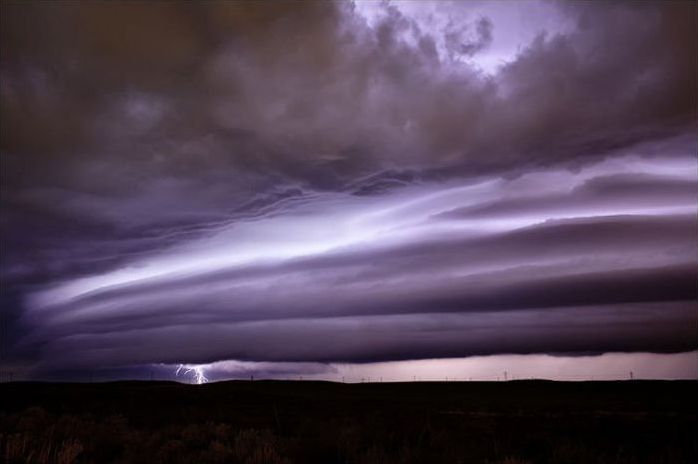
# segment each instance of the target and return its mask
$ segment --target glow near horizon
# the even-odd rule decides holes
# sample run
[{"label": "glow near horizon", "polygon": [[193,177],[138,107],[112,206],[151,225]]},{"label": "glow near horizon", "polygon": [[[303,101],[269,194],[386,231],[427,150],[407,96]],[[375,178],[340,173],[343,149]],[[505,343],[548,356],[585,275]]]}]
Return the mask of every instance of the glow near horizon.
[{"label": "glow near horizon", "polygon": [[[650,353],[608,353],[592,356],[560,356],[545,354],[475,356],[463,358],[411,360],[359,364],[355,363],[327,363],[325,372],[292,372],[293,363],[248,362],[242,361],[221,361],[209,364],[187,365],[187,373],[196,373],[190,378],[197,384],[218,381],[253,378],[259,380],[267,379],[278,380],[322,380],[351,383],[370,382],[449,381],[498,381],[505,380],[539,379],[564,381],[615,380],[641,379],[673,380],[678,379],[698,379],[698,351],[664,354]],[[260,376],[258,369],[273,369],[276,365],[289,371]],[[206,372],[214,373],[216,377],[212,379],[205,377]],[[182,368],[181,364],[177,369],[177,375]]]}]

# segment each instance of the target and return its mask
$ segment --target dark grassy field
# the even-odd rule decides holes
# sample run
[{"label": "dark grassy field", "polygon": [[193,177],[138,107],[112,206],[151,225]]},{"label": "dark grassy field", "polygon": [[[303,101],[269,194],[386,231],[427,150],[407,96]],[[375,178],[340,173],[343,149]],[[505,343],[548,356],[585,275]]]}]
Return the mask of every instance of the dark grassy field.
[{"label": "dark grassy field", "polygon": [[116,463],[454,463],[698,463],[698,383],[689,381],[660,382],[656,381],[563,383],[539,381],[488,382],[340,384],[326,382],[236,381],[196,386],[165,382],[122,382],[98,384],[13,383],[0,385],[0,446],[3,462]]}]

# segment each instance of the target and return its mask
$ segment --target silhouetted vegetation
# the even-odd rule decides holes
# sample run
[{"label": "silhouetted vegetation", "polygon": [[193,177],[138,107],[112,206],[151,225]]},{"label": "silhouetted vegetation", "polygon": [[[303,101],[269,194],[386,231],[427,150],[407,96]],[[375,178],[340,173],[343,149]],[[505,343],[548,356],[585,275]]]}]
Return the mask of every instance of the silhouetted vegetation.
[{"label": "silhouetted vegetation", "polygon": [[0,440],[1,460],[8,463],[390,463],[488,463],[511,464],[538,463],[698,463],[698,417],[697,382],[602,382],[564,383],[529,381],[492,383],[468,382],[463,383],[339,384],[324,382],[258,382],[224,382],[199,386],[162,382],[122,382],[99,384],[63,384],[17,383],[0,385]]}]

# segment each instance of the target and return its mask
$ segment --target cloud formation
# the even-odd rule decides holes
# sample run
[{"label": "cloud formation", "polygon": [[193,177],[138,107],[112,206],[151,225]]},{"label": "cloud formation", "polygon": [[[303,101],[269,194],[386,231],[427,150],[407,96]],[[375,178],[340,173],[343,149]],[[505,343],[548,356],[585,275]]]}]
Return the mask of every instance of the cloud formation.
[{"label": "cloud formation", "polygon": [[[375,4],[372,11],[350,2],[209,3],[204,5],[120,2],[48,5],[44,1],[2,4],[0,107],[2,261],[0,273],[8,361],[43,369],[169,363],[207,363],[221,360],[331,362],[562,351],[691,350],[697,341],[683,327],[695,320],[696,206],[696,85],[696,6],[689,3],[532,3],[536,24],[525,30],[508,23],[506,3]],[[515,41],[524,36],[516,51],[485,71],[478,57],[501,54],[502,43]]]},{"label": "cloud formation", "polygon": [[[694,199],[684,191],[697,162],[687,157],[661,178],[644,171],[628,175],[629,165],[652,171],[651,162],[631,157],[595,165],[576,174],[563,170],[533,173],[511,180],[493,178],[465,184],[460,180],[405,186],[369,199],[346,192],[323,192],[290,202],[284,198],[264,213],[230,221],[197,238],[135,260],[112,271],[70,280],[31,294],[26,318],[34,328],[27,340],[44,346],[52,366],[110,366],[125,360],[135,364],[188,362],[207,363],[227,359],[274,362],[361,362],[508,353],[620,351],[682,351],[694,349],[695,262],[698,258],[694,233],[697,226]],[[649,193],[658,183],[679,186],[664,189],[659,202],[623,193],[627,184]],[[618,192],[604,207],[588,199],[589,192]],[[492,205],[506,205],[516,201],[515,211],[492,212]]]}]

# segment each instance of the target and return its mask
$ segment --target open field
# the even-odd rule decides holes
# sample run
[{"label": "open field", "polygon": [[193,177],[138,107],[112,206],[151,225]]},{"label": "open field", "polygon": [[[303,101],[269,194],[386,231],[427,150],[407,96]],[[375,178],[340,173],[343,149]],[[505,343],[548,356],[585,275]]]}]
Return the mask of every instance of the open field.
[{"label": "open field", "polygon": [[327,382],[233,381],[196,386],[165,382],[120,382],[96,384],[16,383],[0,384],[0,443],[4,462],[159,463],[412,463],[441,462],[521,464],[526,463],[698,463],[698,382],[689,381],[649,381],[568,383],[544,381],[340,384]]}]

